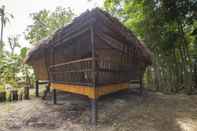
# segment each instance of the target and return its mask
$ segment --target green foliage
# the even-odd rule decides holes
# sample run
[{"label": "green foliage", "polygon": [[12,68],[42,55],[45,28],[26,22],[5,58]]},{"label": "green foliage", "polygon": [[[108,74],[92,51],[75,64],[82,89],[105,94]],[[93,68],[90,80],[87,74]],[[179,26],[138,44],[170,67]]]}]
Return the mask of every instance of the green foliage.
[{"label": "green foliage", "polygon": [[71,22],[71,21],[74,16],[74,14],[70,8],[64,9],[66,8],[59,7],[58,6],[54,12],[51,12],[47,10],[42,10],[37,13],[33,13],[29,15],[33,18],[33,24],[28,26],[26,30],[26,39],[29,40],[30,43],[35,43],[43,38],[48,36],[58,29],[59,28],[60,28]]},{"label": "green foliage", "polygon": [[186,89],[189,93],[193,88],[192,75],[193,65],[192,61],[197,58],[196,56],[197,54],[197,43],[197,24],[196,26],[197,18],[197,0],[105,0],[104,6],[110,13],[118,18],[130,29],[136,33],[138,37],[145,41],[146,44],[154,54],[152,68],[149,68],[147,74],[145,75],[149,82],[151,77],[153,83],[153,87],[159,90],[171,92],[177,92],[181,89]]},{"label": "green foliage", "polygon": [[3,85],[0,85],[0,92],[5,91],[5,89]]},{"label": "green foliage", "polygon": [[27,52],[27,48],[25,47],[21,49],[19,54],[9,53],[11,52],[5,52],[4,50],[4,54],[0,59],[0,86],[5,87],[6,83],[7,84],[13,85],[11,86],[15,88],[21,87],[20,86],[21,81],[22,83],[31,84],[31,81],[34,80],[34,76],[31,67],[28,66],[24,64],[23,65],[23,61],[25,57]]},{"label": "green foliage", "polygon": [[[28,85],[32,86],[32,83],[35,79],[34,73],[31,67],[23,63],[23,61],[27,53],[28,49],[29,48],[23,47],[22,49],[18,40],[19,36],[15,35],[16,36],[12,36],[8,37],[8,43],[3,43],[3,41],[1,41],[1,45],[5,44],[9,45],[9,51],[5,51],[2,47],[0,53],[0,91],[6,89],[4,89],[6,84],[10,84],[12,87],[17,88],[21,87],[21,83],[24,87],[24,84],[28,84]],[[49,35],[66,24],[68,24],[72,19],[74,15],[70,8],[65,9],[61,7],[57,7],[55,11],[51,12],[47,10],[43,10],[37,13],[33,13],[29,15],[33,18],[33,24],[28,26],[26,32],[26,38],[32,43],[36,42],[44,37],[48,36]],[[8,21],[8,15],[5,14],[5,11],[0,8],[0,17],[2,18],[1,25],[2,31],[1,29],[1,34],[3,34],[3,28]],[[16,47],[20,49],[20,52],[16,54],[15,51]],[[3,12],[3,18],[2,15],[2,10]],[[12,15],[11,18],[13,17]]]},{"label": "green foliage", "polygon": [[18,41],[18,37],[20,36],[11,36],[13,37],[8,37],[8,40],[9,46],[11,50],[11,52],[12,56],[15,52],[14,52],[16,48],[20,48],[21,47]]},{"label": "green foliage", "polygon": [[[7,12],[6,13],[5,7],[3,4],[1,8],[0,6],[0,14],[1,20],[0,21],[1,25],[0,40],[0,52],[2,53],[3,51],[4,43],[3,38],[4,28],[7,24],[8,23],[11,21],[9,20],[14,18],[14,16],[13,15]],[[2,54],[0,54],[1,56]]]},{"label": "green foliage", "polygon": [[104,3],[105,9],[113,15],[120,19],[120,21],[122,21],[124,25],[136,33],[139,37],[143,38],[144,36],[144,28],[140,28],[143,26],[144,22],[143,5],[143,1],[141,0],[136,1],[134,0],[105,0]]}]

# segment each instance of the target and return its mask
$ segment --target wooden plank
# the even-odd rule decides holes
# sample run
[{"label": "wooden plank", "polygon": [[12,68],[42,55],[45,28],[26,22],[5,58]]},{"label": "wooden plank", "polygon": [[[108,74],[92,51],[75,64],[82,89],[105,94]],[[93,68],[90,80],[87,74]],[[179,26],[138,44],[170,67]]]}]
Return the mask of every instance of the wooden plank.
[{"label": "wooden plank", "polygon": [[63,84],[55,83],[51,83],[51,87],[55,89],[67,92],[83,95],[87,96],[91,99],[97,99],[101,96],[116,92],[122,90],[128,89],[128,83],[111,84],[97,87],[98,88],[93,88],[90,86],[73,85],[69,84]]},{"label": "wooden plank", "polygon": [[117,84],[111,84],[98,87],[98,90],[96,96],[97,94],[97,98],[98,97],[112,93],[123,90],[128,89],[128,83],[121,83]]},{"label": "wooden plank", "polygon": [[89,87],[91,86],[85,86],[77,85],[65,84],[53,83],[52,82],[51,87],[55,89],[60,90],[67,92],[78,94],[88,96],[90,98],[95,99],[96,97],[94,93],[95,88]]}]

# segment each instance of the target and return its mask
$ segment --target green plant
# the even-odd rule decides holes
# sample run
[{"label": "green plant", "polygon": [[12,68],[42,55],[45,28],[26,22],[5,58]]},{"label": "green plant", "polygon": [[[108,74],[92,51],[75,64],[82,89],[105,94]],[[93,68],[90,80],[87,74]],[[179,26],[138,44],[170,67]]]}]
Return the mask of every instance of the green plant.
[{"label": "green plant", "polygon": [[0,92],[5,91],[5,89],[3,85],[0,85]]}]

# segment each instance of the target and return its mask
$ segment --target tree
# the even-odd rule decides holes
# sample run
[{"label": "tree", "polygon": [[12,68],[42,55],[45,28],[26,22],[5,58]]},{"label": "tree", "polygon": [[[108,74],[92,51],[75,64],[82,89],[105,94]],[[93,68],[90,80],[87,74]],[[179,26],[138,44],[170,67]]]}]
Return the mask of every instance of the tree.
[{"label": "tree", "polygon": [[43,38],[48,36],[50,35],[59,28],[60,28],[71,22],[71,21],[74,16],[74,14],[70,8],[64,9],[66,8],[58,7],[57,7],[54,12],[51,12],[47,10],[42,10],[37,13],[33,13],[29,15],[33,18],[33,24],[28,26],[26,30],[26,38],[31,44],[34,43],[35,43]]},{"label": "tree", "polygon": [[[0,14],[1,14],[1,38],[0,38],[1,43],[3,43],[3,28],[5,24],[5,19],[4,19],[5,17],[4,16],[5,16],[5,13],[4,13],[5,12],[4,10],[5,10],[5,6],[2,6],[2,8],[0,9]],[[3,46],[1,45],[1,46]],[[2,47],[1,48],[2,48]]]},{"label": "tree", "polygon": [[15,52],[14,52],[17,47],[20,47],[20,45],[18,41],[18,39],[19,35],[11,37],[8,37],[9,46],[11,51],[11,55],[14,55]]},{"label": "tree", "polygon": [[191,53],[197,51],[194,45],[195,45],[196,36],[195,36],[197,13],[197,1],[193,0],[113,0],[105,0],[105,3],[104,3],[106,10],[110,12],[122,21],[127,27],[135,32],[138,36],[140,38],[145,41],[146,44],[154,54],[153,59],[153,78],[155,82],[155,89],[171,92],[177,92],[182,89],[185,89],[189,92],[191,92],[193,87],[191,78],[193,70],[192,61],[194,53]]},{"label": "tree", "polygon": [[0,49],[1,53],[3,50],[3,37],[4,27],[6,26],[7,22],[9,22],[11,18],[13,18],[15,17],[11,14],[7,12],[5,12],[5,6],[3,5],[0,9],[1,23],[1,29],[0,44]]}]

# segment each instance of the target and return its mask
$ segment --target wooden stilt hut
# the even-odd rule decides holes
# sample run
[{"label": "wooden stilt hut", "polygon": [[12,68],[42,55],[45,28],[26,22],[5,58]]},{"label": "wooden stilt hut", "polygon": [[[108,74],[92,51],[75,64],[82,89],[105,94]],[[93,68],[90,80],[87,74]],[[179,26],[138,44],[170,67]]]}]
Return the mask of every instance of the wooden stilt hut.
[{"label": "wooden stilt hut", "polygon": [[56,90],[60,90],[87,96],[92,100],[92,122],[96,123],[96,101],[101,96],[128,88],[128,85],[131,80],[141,80],[143,76],[146,67],[151,64],[151,53],[136,37],[132,32],[124,27],[118,20],[99,8],[96,8],[90,11],[87,11],[74,19],[72,23],[58,30],[49,38],[42,40],[31,50],[29,52],[25,60],[25,62],[33,67],[38,80],[47,80],[50,82],[50,86],[53,90],[54,94],[54,102],[56,102]]}]

